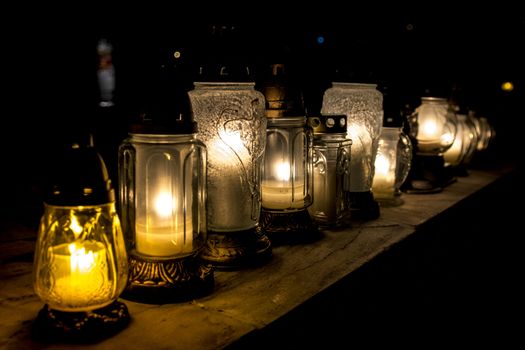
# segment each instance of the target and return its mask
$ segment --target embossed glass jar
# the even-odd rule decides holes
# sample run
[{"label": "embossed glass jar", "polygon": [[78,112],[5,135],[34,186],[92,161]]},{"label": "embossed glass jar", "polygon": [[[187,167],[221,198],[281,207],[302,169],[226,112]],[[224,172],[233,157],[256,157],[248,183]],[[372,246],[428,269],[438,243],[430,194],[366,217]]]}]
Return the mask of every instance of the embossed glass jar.
[{"label": "embossed glass jar", "polygon": [[258,228],[261,206],[261,166],[265,147],[267,122],[265,114],[264,96],[253,88],[256,83],[250,82],[194,82],[195,88],[189,92],[194,118],[200,124],[199,136],[208,149],[207,176],[208,199],[207,203],[208,241],[202,257],[217,266],[230,267],[241,265],[270,252],[270,241],[264,236],[259,234]]}]

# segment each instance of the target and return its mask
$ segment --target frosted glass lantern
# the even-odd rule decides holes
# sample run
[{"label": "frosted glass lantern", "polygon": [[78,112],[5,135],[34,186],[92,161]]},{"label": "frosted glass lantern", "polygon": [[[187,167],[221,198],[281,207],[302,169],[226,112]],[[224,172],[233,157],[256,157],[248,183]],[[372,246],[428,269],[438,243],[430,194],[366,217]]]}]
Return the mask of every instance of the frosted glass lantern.
[{"label": "frosted glass lantern", "polygon": [[208,216],[208,240],[202,255],[204,259],[219,267],[236,267],[261,261],[271,255],[271,243],[258,227],[261,207],[260,178],[261,167],[266,141],[266,120],[263,95],[254,89],[254,83],[241,81],[211,81],[207,82],[194,82],[194,89],[189,94],[195,118],[200,126],[199,137],[208,148],[207,179],[208,200],[207,204]]},{"label": "frosted glass lantern", "polygon": [[309,116],[308,122],[314,131],[314,202],[308,209],[314,220],[320,227],[327,228],[343,227],[349,225],[350,215],[350,177],[351,149],[352,141],[346,137],[347,133],[346,115],[321,115],[317,116]]},{"label": "frosted glass lantern", "polygon": [[206,241],[206,148],[196,137],[197,130],[195,122],[185,119],[175,119],[179,116],[175,114],[172,118],[161,122],[154,119],[145,119],[142,123],[133,125],[128,138],[123,141],[119,150],[119,163],[120,195],[123,224],[130,252],[130,277],[125,296],[130,299],[153,303],[167,302],[187,299],[210,290],[213,284],[213,274],[210,268],[200,263],[199,255]]},{"label": "frosted glass lantern", "polygon": [[400,127],[383,127],[380,137],[379,142],[377,155],[375,161],[375,172],[372,189],[374,196],[382,206],[394,206],[402,204],[400,187],[407,178],[410,168],[412,157],[412,146],[410,140]]},{"label": "frosted glass lantern", "polygon": [[317,228],[313,223],[306,208],[312,204],[313,186],[312,171],[313,163],[312,154],[313,150],[312,146],[313,138],[312,130],[306,123],[306,119],[301,92],[286,75],[283,64],[276,64],[271,66],[271,73],[264,82],[257,86],[265,97],[267,122],[266,145],[262,171],[262,202],[261,227],[270,237],[273,241],[308,240],[318,234]]},{"label": "frosted glass lantern", "polygon": [[128,271],[126,250],[119,219],[116,211],[114,192],[103,160],[93,147],[76,144],[52,167],[51,186],[45,200],[44,213],[41,219],[35,251],[33,281],[35,293],[47,304],[39,315],[33,327],[38,338],[72,341],[94,341],[107,336],[123,328],[130,321],[126,305],[116,300],[126,286]]},{"label": "frosted glass lantern", "polygon": [[379,217],[379,207],[373,196],[371,189],[374,173],[374,165],[378,143],[383,121],[383,94],[377,90],[375,84],[347,83],[338,83],[334,82],[331,87],[324,92],[321,114],[345,114],[347,118],[347,136],[352,140],[351,157],[350,185],[352,208],[352,215],[356,218],[372,219]]}]

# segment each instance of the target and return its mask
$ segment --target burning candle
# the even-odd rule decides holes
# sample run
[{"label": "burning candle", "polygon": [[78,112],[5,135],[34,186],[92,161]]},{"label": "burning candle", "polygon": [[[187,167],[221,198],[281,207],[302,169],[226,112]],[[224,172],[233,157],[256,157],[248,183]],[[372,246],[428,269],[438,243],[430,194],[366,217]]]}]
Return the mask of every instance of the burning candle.
[{"label": "burning candle", "polygon": [[275,169],[274,180],[267,180],[263,181],[261,186],[262,190],[262,200],[264,208],[271,209],[298,209],[304,207],[304,203],[302,200],[305,196],[305,186],[303,181],[290,181],[290,166],[288,162],[280,162],[273,168]]},{"label": "burning candle", "polygon": [[50,270],[53,271],[54,283],[50,293],[53,297],[49,300],[57,301],[50,306],[56,309],[64,311],[86,310],[86,305],[93,305],[91,309],[102,307],[112,302],[111,296],[113,292],[112,285],[108,279],[108,266],[107,251],[103,244],[99,242],[87,240],[61,244],[49,248],[49,253],[52,257],[51,259]]}]

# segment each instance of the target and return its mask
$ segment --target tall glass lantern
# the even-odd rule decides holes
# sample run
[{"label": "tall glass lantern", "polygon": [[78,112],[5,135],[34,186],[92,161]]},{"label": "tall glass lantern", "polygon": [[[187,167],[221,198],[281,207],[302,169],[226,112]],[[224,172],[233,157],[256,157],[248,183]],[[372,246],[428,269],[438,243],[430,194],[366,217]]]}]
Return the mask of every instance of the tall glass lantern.
[{"label": "tall glass lantern", "polygon": [[264,94],[266,102],[266,114],[268,121],[266,136],[266,146],[263,164],[262,179],[262,212],[261,225],[264,231],[271,236],[272,241],[295,241],[308,240],[315,237],[318,233],[317,227],[313,223],[307,210],[312,202],[313,189],[312,168],[313,136],[311,128],[306,124],[306,119],[301,92],[289,79],[283,64],[273,64],[271,68],[271,73],[257,88]]},{"label": "tall glass lantern", "polygon": [[122,142],[119,151],[119,169],[120,197],[123,225],[130,253],[130,275],[125,297],[134,300],[151,303],[162,303],[189,299],[210,292],[213,287],[213,270],[202,262],[199,256],[206,241],[206,149],[204,144],[197,139],[197,125],[192,119],[187,96],[184,91],[179,100],[175,95],[171,97],[172,105],[155,104],[142,115],[142,120],[131,126],[129,137]]},{"label": "tall glass lantern", "polygon": [[271,256],[271,245],[269,240],[259,227],[259,221],[261,205],[260,178],[261,167],[266,141],[266,119],[264,107],[264,96],[253,88],[255,84],[250,78],[248,67],[217,66],[209,67],[213,71],[208,75],[205,67],[201,72],[200,81],[194,82],[194,88],[189,94],[195,118],[201,127],[198,135],[208,148],[207,179],[208,200],[207,204],[208,216],[208,239],[202,255],[204,259],[218,267],[227,268],[235,268],[250,264],[261,262]]},{"label": "tall glass lantern", "polygon": [[350,215],[350,177],[351,149],[352,141],[346,137],[347,133],[346,115],[319,115],[308,117],[308,122],[314,132],[314,167],[313,173],[314,185],[314,198],[313,203],[308,209],[316,223],[322,228],[334,228],[349,225]]},{"label": "tall glass lantern", "polygon": [[437,97],[421,97],[421,103],[409,118],[410,128],[410,132],[416,143],[416,150],[412,168],[407,182],[405,183],[404,190],[410,193],[432,193],[441,191],[447,185],[451,183],[455,179],[444,168],[444,160],[443,153],[451,147],[455,139],[457,127],[457,118],[455,113],[445,98]]},{"label": "tall glass lantern", "polygon": [[354,83],[344,83],[334,82],[331,88],[327,89],[324,94],[321,113],[326,114],[345,114],[347,118],[347,136],[352,140],[350,182],[351,211],[354,218],[367,219],[373,219],[379,217],[379,207],[373,196],[371,189],[374,173],[374,165],[383,119],[383,94],[376,88],[376,84]]},{"label": "tall glass lantern", "polygon": [[94,342],[114,334],[129,323],[129,315],[126,305],[116,300],[126,286],[128,271],[127,255],[120,223],[116,210],[114,192],[104,162],[91,144],[75,143],[56,164],[51,163],[50,185],[44,204],[44,213],[41,219],[35,251],[33,281],[35,293],[47,304],[40,312],[34,326],[33,333],[38,339],[82,342]]}]

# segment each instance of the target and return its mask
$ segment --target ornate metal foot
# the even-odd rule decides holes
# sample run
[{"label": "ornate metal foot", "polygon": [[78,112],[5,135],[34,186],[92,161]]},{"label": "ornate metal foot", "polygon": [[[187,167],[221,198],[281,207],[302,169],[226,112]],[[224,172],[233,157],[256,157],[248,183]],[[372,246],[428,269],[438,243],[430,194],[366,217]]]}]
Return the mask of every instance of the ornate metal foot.
[{"label": "ornate metal foot", "polygon": [[262,229],[270,238],[271,242],[279,245],[284,244],[308,243],[319,239],[321,235],[316,224],[314,223],[306,209],[292,212],[277,212],[267,211],[263,209],[261,213],[261,217],[260,221]]}]

